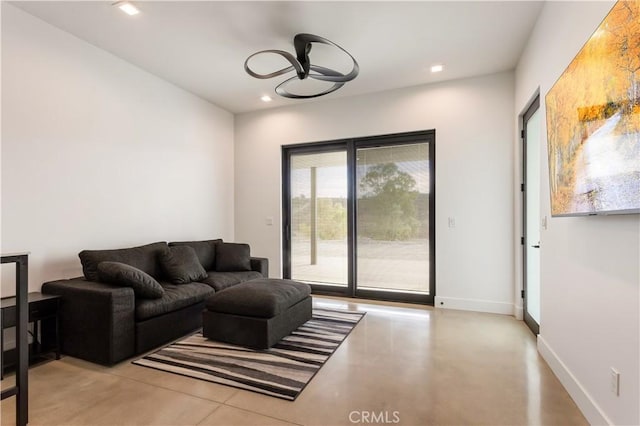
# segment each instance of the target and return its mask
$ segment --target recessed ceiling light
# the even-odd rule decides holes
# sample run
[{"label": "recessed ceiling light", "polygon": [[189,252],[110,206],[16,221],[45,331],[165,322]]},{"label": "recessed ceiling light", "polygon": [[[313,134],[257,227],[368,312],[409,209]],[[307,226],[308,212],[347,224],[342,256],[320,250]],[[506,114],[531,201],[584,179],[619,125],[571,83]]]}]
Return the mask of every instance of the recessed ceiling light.
[{"label": "recessed ceiling light", "polygon": [[268,102],[272,101],[272,98],[270,96],[266,95],[265,95],[260,98],[263,102]]},{"label": "recessed ceiling light", "polygon": [[121,10],[131,16],[135,15],[139,13],[140,13],[139,9],[131,3],[127,1],[122,1],[114,3],[113,2],[113,6],[116,6]]},{"label": "recessed ceiling light", "polygon": [[439,64],[431,66],[431,72],[434,73],[440,72],[443,71],[443,65]]}]

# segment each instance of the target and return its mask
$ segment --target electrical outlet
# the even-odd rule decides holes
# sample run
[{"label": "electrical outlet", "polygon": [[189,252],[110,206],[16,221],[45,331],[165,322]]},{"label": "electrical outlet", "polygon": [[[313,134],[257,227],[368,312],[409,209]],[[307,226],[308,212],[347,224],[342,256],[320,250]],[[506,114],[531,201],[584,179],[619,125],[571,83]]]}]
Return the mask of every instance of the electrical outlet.
[{"label": "electrical outlet", "polygon": [[273,226],[273,221],[274,221],[273,217],[266,217],[265,220],[265,224],[268,226]]},{"label": "electrical outlet", "polygon": [[616,369],[612,367],[610,373],[610,387],[611,391],[614,395],[619,396],[620,394],[620,374]]}]

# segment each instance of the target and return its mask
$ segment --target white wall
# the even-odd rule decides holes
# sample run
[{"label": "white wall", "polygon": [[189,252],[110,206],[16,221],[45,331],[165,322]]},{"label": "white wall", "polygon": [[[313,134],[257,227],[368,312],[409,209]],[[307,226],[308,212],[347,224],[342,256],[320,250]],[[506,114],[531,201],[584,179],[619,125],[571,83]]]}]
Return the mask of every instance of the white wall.
[{"label": "white wall", "polygon": [[[640,418],[640,217],[636,215],[602,217],[550,218],[548,230],[541,232],[541,325],[538,343],[539,350],[592,424],[639,425]],[[516,92],[515,113],[520,114],[538,87],[541,94],[541,111],[545,111],[544,96],[611,8],[613,2],[547,2],[516,70]],[[542,203],[540,216],[550,216],[548,170],[545,160],[541,173]],[[620,396],[616,397],[609,389],[611,366],[621,373]],[[546,136],[542,148],[546,159]],[[545,120],[541,134],[546,135]],[[516,182],[521,177],[516,172]]]},{"label": "white wall", "polygon": [[[2,252],[30,251],[30,291],[37,291],[45,280],[82,275],[77,253],[83,249],[116,248],[159,241],[215,237],[233,239],[233,115],[3,2],[2,7],[2,224]],[[14,294],[13,281],[7,268],[3,266],[3,295]]]},{"label": "white wall", "polygon": [[[251,242],[253,254],[270,257],[272,276],[281,275],[281,145],[430,129],[436,129],[436,304],[444,303],[443,307],[478,310],[512,314],[514,297],[513,274],[512,160],[513,156],[513,73],[502,73],[494,75],[378,93],[370,95],[332,100],[243,114],[236,116],[235,202],[236,220],[235,239]],[[456,217],[456,229],[447,228],[448,216]],[[275,217],[274,226],[266,226],[265,217]]]}]

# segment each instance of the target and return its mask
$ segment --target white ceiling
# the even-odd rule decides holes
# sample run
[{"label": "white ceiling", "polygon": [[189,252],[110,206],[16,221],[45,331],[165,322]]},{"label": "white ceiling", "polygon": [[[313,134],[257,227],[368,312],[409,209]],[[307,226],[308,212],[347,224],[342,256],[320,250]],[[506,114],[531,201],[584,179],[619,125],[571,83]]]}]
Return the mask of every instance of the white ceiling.
[{"label": "white ceiling", "polygon": [[[266,49],[279,49],[293,52],[293,35],[303,32],[322,36],[340,45],[352,54],[360,64],[360,76],[332,94],[317,99],[343,97],[504,71],[514,69],[542,6],[541,1],[463,2],[335,2],[151,1],[134,1],[142,13],[135,16],[127,16],[108,1],[35,1],[11,3],[23,10],[217,105],[234,113],[312,101],[280,98],[272,91],[287,75],[268,80],[253,79],[243,69],[244,60],[254,52]],[[325,46],[315,44],[310,56],[311,62],[349,72],[348,62],[342,61],[334,67],[329,57],[323,57]],[[445,72],[430,74],[430,65],[444,63]],[[270,94],[275,99],[269,103],[259,101],[262,94]],[[260,68],[261,73],[276,70]]]}]

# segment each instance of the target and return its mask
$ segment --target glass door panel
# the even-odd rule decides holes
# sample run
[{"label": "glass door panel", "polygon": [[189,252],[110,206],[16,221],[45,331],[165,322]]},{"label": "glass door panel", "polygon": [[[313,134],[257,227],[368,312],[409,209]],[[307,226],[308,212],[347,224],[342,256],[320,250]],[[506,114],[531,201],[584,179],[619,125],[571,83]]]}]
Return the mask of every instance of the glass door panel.
[{"label": "glass door panel", "polygon": [[404,145],[391,145],[361,148],[356,149],[356,197],[357,289],[429,294],[430,284],[429,222],[430,174],[428,143],[415,143]]},{"label": "glass door panel", "polygon": [[290,238],[291,268],[290,275],[292,279],[313,283],[343,287],[348,287],[348,274],[347,201],[348,189],[347,166],[347,151],[295,154],[290,156],[290,197],[289,201],[290,211]]},{"label": "glass door panel", "polygon": [[540,113],[538,108],[538,104],[534,104],[535,110],[531,115],[525,117],[525,154],[526,158],[525,173],[525,248],[525,277],[524,281],[525,293],[524,307],[526,321],[536,333],[540,323],[540,201],[541,139],[540,135],[541,131]]}]

